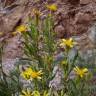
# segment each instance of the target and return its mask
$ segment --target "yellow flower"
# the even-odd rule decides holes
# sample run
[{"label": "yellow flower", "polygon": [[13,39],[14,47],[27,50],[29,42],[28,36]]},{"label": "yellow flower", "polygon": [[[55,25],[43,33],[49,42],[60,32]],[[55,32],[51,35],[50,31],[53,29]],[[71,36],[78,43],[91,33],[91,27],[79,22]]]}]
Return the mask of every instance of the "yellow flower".
[{"label": "yellow flower", "polygon": [[62,39],[60,45],[60,47],[65,47],[65,46],[69,48],[71,48],[77,43],[75,42],[74,42],[72,38],[68,38],[70,39]]},{"label": "yellow flower", "polygon": [[40,96],[40,92],[38,91],[33,91],[32,96]]},{"label": "yellow flower", "polygon": [[32,70],[33,69],[29,68],[27,69],[21,73],[21,75],[24,79],[29,80],[31,79]]},{"label": "yellow flower", "polygon": [[86,68],[80,68],[76,66],[74,69],[74,70],[78,76],[79,75],[82,79],[83,76],[84,78],[84,76],[88,71],[88,69]]},{"label": "yellow flower", "polygon": [[25,25],[21,25],[16,28],[16,32],[22,33],[23,32],[27,31],[27,27]]},{"label": "yellow flower", "polygon": [[45,6],[51,11],[56,11],[57,10],[57,6],[54,4],[50,5]]},{"label": "yellow flower", "polygon": [[35,79],[41,79],[41,77],[42,73],[43,75],[42,70],[38,71],[39,72],[32,71],[31,77]]},{"label": "yellow flower", "polygon": [[27,80],[36,79],[41,79],[41,77],[42,73],[43,75],[42,70],[38,71],[39,72],[34,71],[30,68],[27,69],[23,72],[21,74],[22,77]]},{"label": "yellow flower", "polygon": [[34,15],[39,16],[43,15],[42,14],[39,10],[35,9],[33,9],[33,11]]},{"label": "yellow flower", "polygon": [[22,90],[22,95],[19,96],[33,96],[31,91],[27,89],[26,91],[24,90]]}]

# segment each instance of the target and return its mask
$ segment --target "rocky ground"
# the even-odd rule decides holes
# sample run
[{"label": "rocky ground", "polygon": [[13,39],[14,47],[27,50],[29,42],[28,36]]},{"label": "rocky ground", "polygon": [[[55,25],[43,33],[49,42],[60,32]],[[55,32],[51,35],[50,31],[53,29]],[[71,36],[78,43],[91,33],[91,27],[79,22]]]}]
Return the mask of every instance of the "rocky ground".
[{"label": "rocky ground", "polygon": [[[28,23],[28,17],[31,16],[32,18],[33,14],[32,12],[33,8],[38,8],[43,14],[42,19],[45,17],[48,12],[48,11],[44,5],[47,3],[50,4],[54,3],[58,6],[58,10],[54,13],[55,22],[54,29],[57,34],[57,38],[62,38],[73,37],[78,43],[79,44],[75,47],[80,50],[79,51],[81,55],[88,63],[93,64],[95,65],[96,63],[96,0],[0,0],[0,32],[4,32],[2,33],[4,34],[0,35],[0,43],[2,42],[6,42],[6,44],[4,44],[4,47],[2,61],[4,70],[6,74],[10,72],[9,71],[13,69],[15,63],[18,59],[18,58],[22,57],[23,54],[22,49],[22,40],[20,35],[12,36],[12,34],[10,33],[14,32],[15,28],[19,25]],[[94,78],[92,82],[95,83],[96,79],[95,81]],[[92,95],[95,96],[96,96],[96,94]]]},{"label": "rocky ground", "polygon": [[[28,23],[28,17],[31,16],[32,18],[33,14],[32,12],[33,8],[38,8],[43,14],[42,19],[45,17],[48,12],[46,9],[46,6],[43,6],[47,3],[50,4],[55,3],[58,7],[58,11],[55,12],[55,21],[54,30],[55,30],[57,34],[57,38],[65,38],[70,37],[72,36],[78,43],[77,50],[78,48],[80,52],[85,59],[87,59],[92,63],[96,64],[96,55],[95,58],[93,55],[96,51],[96,0],[34,0],[36,1],[32,0],[0,0],[0,32],[1,32],[5,33],[1,35],[0,38],[0,42],[6,41],[6,43],[4,47],[3,57],[2,60],[4,68],[5,71],[6,69],[6,73],[14,67],[11,66],[13,66],[17,59],[15,58],[19,58],[21,57],[23,53],[22,51],[21,36],[17,35],[18,36],[12,36],[11,33],[15,31],[16,26],[21,25],[19,24],[24,24]],[[92,58],[94,57],[94,61]]]}]

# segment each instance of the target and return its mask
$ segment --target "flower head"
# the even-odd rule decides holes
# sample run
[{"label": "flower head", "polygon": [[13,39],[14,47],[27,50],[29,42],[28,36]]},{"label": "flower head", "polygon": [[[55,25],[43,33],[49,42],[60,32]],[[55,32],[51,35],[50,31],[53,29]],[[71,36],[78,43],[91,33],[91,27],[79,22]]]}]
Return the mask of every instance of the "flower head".
[{"label": "flower head", "polygon": [[32,96],[40,96],[40,92],[38,91],[33,91]]},{"label": "flower head", "polygon": [[21,73],[21,75],[24,79],[29,80],[31,79],[32,70],[33,69],[29,68],[27,69]]},{"label": "flower head", "polygon": [[35,79],[41,79],[41,77],[42,73],[43,75],[42,70],[41,70],[37,72],[36,71],[32,71],[31,77]]},{"label": "flower head", "polygon": [[33,9],[33,12],[35,16],[41,16],[42,14],[39,10],[35,9]]},{"label": "flower head", "polygon": [[76,66],[74,69],[75,73],[81,77],[81,78],[85,76],[84,75],[88,72],[88,69],[86,68],[80,68]]},{"label": "flower head", "polygon": [[27,89],[26,91],[24,90],[22,90],[22,95],[19,96],[33,96],[31,91]]},{"label": "flower head", "polygon": [[57,6],[54,4],[50,5],[45,6],[51,11],[56,11],[57,10]]},{"label": "flower head", "polygon": [[37,26],[38,25],[40,20],[40,16],[43,14],[37,9],[33,9],[33,12],[35,16],[35,21]]},{"label": "flower head", "polygon": [[23,32],[27,31],[27,27],[25,25],[21,25],[16,28],[16,32],[22,33]]},{"label": "flower head", "polygon": [[22,77],[27,80],[36,79],[41,79],[41,77],[42,73],[43,75],[42,70],[38,71],[39,72],[34,71],[30,68],[27,69],[23,72],[21,74]]},{"label": "flower head", "polygon": [[66,47],[71,48],[77,43],[75,42],[74,42],[72,38],[68,38],[70,39],[62,39],[60,45],[60,47]]}]

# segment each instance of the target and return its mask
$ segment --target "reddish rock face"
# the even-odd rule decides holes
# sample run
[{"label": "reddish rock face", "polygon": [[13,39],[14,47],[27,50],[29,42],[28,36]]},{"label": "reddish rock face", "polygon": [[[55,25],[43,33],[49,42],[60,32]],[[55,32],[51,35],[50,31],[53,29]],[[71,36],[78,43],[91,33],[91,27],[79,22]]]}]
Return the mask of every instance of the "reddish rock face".
[{"label": "reddish rock face", "polygon": [[79,3],[80,0],[68,0],[68,2],[69,2],[74,5],[80,4]]},{"label": "reddish rock face", "polygon": [[5,6],[9,5],[16,1],[17,0],[2,0],[0,1],[5,3]]},{"label": "reddish rock face", "polygon": [[95,2],[96,2],[96,0],[92,0]]},{"label": "reddish rock face", "polygon": [[56,26],[55,30],[57,38],[63,38],[66,33],[65,34],[65,30],[63,26],[61,25],[57,26]]},{"label": "reddish rock face", "polygon": [[62,28],[58,27],[57,25],[56,30],[56,32],[59,34],[56,34],[60,37],[67,37],[65,36],[69,37],[73,35],[77,35],[87,32],[88,28],[92,23],[93,22],[92,19],[93,18],[92,13],[88,12],[90,13],[84,12],[76,12],[78,13],[74,13],[74,15],[70,14],[70,13],[66,15],[65,13],[65,17],[67,16],[67,18],[61,18],[63,19],[61,20],[60,20],[62,25],[64,26],[61,26],[65,28],[64,29],[63,31],[60,30],[64,28]]},{"label": "reddish rock face", "polygon": [[80,0],[80,4],[84,4],[84,5],[89,3],[93,1],[91,0]]},{"label": "reddish rock face", "polygon": [[[53,1],[58,5],[58,9],[55,16],[57,18],[56,21],[57,22],[58,22],[55,28],[56,34],[57,32],[57,37],[62,38],[62,37],[71,36],[75,34],[82,33],[86,32],[90,24],[92,24],[93,20],[92,22],[93,19],[96,20],[96,3],[94,3],[96,0],[66,0],[62,0],[62,3],[61,0],[57,2],[58,1],[52,0]],[[14,31],[14,28],[20,19],[23,22],[25,22],[25,19],[29,16],[26,14],[32,14],[32,8],[34,8],[38,6],[38,9],[42,10],[42,14],[43,12],[45,16],[46,15],[48,11],[45,11],[48,9],[45,9],[44,4],[43,2],[39,4],[37,2],[37,4],[32,1],[34,0],[28,0],[30,1],[24,0],[16,0],[19,2],[16,4],[20,4],[23,6],[16,6],[18,7],[14,8],[14,11],[8,10],[11,11],[10,14],[6,15],[2,17],[3,18],[2,25],[0,22],[0,30],[6,32],[6,33],[12,31]],[[15,2],[15,0],[7,0],[9,1],[5,1],[9,4],[13,2]],[[29,5],[30,6],[26,6],[24,10],[24,7],[27,2]],[[87,6],[83,6],[80,4],[87,4]],[[58,15],[59,11],[61,15],[58,16]],[[73,5],[76,4],[78,5]],[[92,1],[92,3],[90,2]],[[1,17],[0,20],[1,21]]]},{"label": "reddish rock face", "polygon": [[91,14],[87,13],[82,13],[80,12],[76,14],[75,19],[75,23],[78,24],[82,24],[87,23],[85,24],[91,23],[89,22],[93,20],[91,20],[92,18]]}]

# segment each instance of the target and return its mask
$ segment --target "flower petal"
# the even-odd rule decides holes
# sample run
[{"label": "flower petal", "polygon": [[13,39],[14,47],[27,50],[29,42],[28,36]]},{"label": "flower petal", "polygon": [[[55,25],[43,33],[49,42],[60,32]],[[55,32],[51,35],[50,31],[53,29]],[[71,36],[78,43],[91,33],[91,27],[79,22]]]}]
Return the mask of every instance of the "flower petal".
[{"label": "flower petal", "polygon": [[85,68],[83,70],[84,73],[88,72],[88,70],[89,69]]}]

